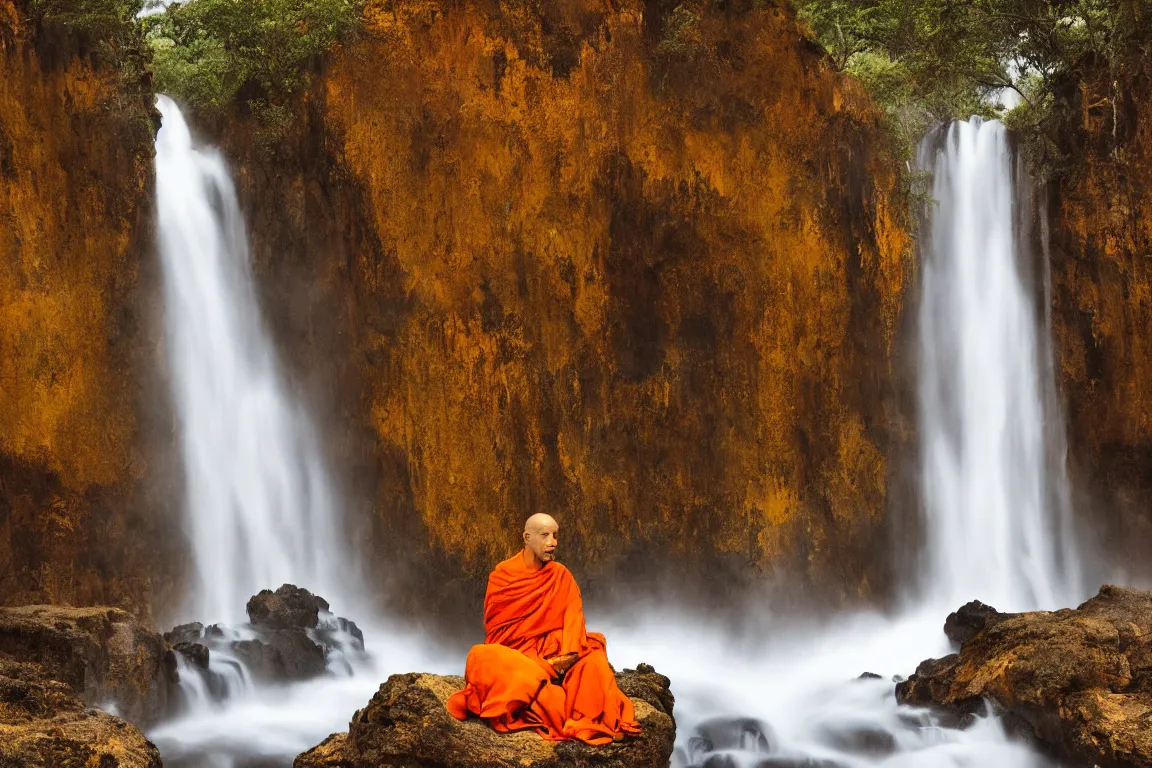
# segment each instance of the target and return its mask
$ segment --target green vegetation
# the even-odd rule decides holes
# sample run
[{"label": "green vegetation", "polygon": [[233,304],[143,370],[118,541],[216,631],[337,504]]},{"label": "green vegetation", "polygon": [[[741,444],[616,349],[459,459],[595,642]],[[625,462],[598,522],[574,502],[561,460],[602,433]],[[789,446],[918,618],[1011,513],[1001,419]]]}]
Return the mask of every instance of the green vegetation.
[{"label": "green vegetation", "polygon": [[[1122,82],[1138,67],[1148,74],[1152,57],[1152,4],[1147,0],[796,0],[800,11],[838,66],[862,80],[885,111],[906,152],[920,133],[935,121],[978,114],[988,117],[1004,117],[1023,139],[1032,158],[1042,171],[1053,172],[1062,162],[1055,136],[1072,116],[1066,97],[1069,85],[1089,76],[1105,85],[1097,100],[1116,106]],[[1009,112],[1001,105],[999,95],[1005,91],[1018,93],[1022,106]]]},{"label": "green vegetation", "polygon": [[[148,41],[153,49],[153,69],[157,91],[168,94],[203,113],[217,113],[241,96],[259,113],[274,117],[281,116],[284,100],[307,85],[309,65],[314,58],[330,50],[356,29],[360,18],[359,0],[195,0],[170,6],[166,12],[146,19]],[[282,119],[272,120],[282,130]]]}]

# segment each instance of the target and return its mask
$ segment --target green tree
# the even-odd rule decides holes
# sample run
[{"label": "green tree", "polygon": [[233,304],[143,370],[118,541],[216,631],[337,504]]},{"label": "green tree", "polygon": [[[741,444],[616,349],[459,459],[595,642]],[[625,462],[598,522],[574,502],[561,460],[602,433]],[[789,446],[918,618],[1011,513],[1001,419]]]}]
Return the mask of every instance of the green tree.
[{"label": "green tree", "polygon": [[147,18],[157,89],[202,112],[218,112],[233,102],[242,89],[251,102],[273,108],[307,84],[310,61],[331,49],[356,29],[360,18],[359,0],[197,0],[170,5],[166,12]]}]

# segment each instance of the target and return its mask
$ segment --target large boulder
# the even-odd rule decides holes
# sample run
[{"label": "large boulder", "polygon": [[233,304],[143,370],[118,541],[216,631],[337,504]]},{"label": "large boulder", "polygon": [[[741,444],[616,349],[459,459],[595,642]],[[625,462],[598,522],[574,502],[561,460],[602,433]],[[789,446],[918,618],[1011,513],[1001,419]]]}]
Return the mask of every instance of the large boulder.
[{"label": "large boulder", "polygon": [[256,627],[274,630],[303,629],[314,629],[317,625],[320,612],[330,610],[327,601],[305,589],[286,583],[274,591],[264,589],[248,601],[246,608],[251,624]]},{"label": "large boulder", "polygon": [[0,608],[0,652],[15,660],[37,663],[47,678],[66,684],[85,704],[111,710],[138,725],[147,726],[166,712],[170,673],[164,643],[160,636],[128,613],[117,608],[99,607],[77,608],[47,605]]},{"label": "large boulder", "polygon": [[[959,653],[921,663],[914,675],[897,686],[897,697],[902,703],[940,707],[962,716],[977,712],[987,699],[1008,717],[1009,723],[1031,735],[1052,754],[1071,763],[1111,768],[1152,766],[1152,640],[1152,593],[1105,585],[1097,595],[1074,610],[1000,615],[963,641]],[[996,612],[981,611],[987,618]]]},{"label": "large boulder", "polygon": [[393,675],[382,685],[365,708],[355,713],[348,734],[334,734],[316,747],[297,757],[293,768],[488,768],[492,766],[516,766],[520,768],[555,768],[578,765],[587,768],[665,768],[669,763],[675,737],[674,704],[667,679],[645,664],[634,670],[626,670],[616,676],[621,689],[633,699],[637,718],[643,730],[640,735],[602,746],[591,746],[575,741],[558,742],[546,741],[531,731],[500,735],[478,718],[459,722],[446,711],[446,699],[464,686],[464,678],[415,673]]},{"label": "large boulder", "polygon": [[87,708],[70,685],[48,677],[44,666],[0,656],[0,765],[27,768],[55,768],[93,766],[101,768],[162,768],[159,752],[137,728],[124,720],[99,710]]}]

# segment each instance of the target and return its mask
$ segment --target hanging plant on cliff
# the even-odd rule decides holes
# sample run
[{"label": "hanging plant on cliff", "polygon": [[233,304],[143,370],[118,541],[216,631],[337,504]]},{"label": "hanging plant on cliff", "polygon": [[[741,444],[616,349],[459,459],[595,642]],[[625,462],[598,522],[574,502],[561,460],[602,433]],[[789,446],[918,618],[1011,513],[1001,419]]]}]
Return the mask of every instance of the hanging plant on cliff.
[{"label": "hanging plant on cliff", "polygon": [[[1001,118],[1018,102],[1009,122],[1025,140],[1025,145],[1040,170],[1052,173],[1061,160],[1052,136],[1076,117],[1058,96],[1068,82],[1081,80],[1090,69],[1128,70],[1147,62],[1152,35],[1152,5],[1146,0],[799,0],[797,6],[838,67],[860,78],[910,142],[931,122],[976,114]],[[1093,99],[1099,104],[1116,105],[1115,77],[1099,79],[1113,83]]]},{"label": "hanging plant on cliff", "polygon": [[157,89],[202,112],[219,112],[240,98],[255,104],[276,105],[307,85],[310,63],[352,33],[360,22],[359,0],[197,0],[168,6],[167,11],[147,19]]}]

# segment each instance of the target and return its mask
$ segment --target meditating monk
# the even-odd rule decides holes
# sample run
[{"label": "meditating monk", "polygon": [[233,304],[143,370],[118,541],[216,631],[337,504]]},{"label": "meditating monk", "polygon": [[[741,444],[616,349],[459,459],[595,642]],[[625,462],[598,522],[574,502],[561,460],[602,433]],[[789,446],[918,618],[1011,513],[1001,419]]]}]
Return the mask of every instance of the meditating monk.
[{"label": "meditating monk", "polygon": [[586,632],[580,592],[569,570],[554,560],[559,525],[547,514],[535,514],[525,522],[523,551],[496,566],[489,578],[484,606],[485,644],[472,647],[465,664],[466,687],[448,699],[448,712],[461,721],[471,713],[483,718],[498,732],[532,729],[548,740],[578,739],[591,744],[604,744],[641,730],[635,721],[632,701],[619,690],[607,659],[604,635]]}]

